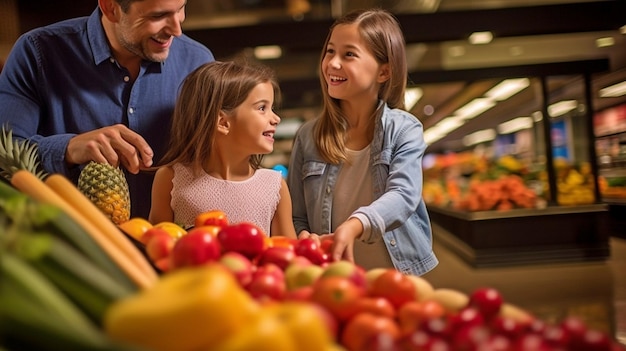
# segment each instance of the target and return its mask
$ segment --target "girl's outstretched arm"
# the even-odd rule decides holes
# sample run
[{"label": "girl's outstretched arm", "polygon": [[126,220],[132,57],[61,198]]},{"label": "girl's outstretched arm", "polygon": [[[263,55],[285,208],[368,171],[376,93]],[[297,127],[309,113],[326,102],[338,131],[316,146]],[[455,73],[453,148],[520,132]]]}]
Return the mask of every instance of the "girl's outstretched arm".
[{"label": "girl's outstretched arm", "polygon": [[296,239],[296,235],[292,217],[292,203],[288,187],[284,179],[281,181],[280,200],[279,202],[271,224],[271,236],[283,236]]},{"label": "girl's outstretched arm", "polygon": [[153,224],[166,221],[172,222],[174,218],[173,212],[170,204],[171,200],[172,181],[175,173],[171,167],[161,167],[156,172],[152,188],[152,197],[151,208],[149,216],[149,221]]}]

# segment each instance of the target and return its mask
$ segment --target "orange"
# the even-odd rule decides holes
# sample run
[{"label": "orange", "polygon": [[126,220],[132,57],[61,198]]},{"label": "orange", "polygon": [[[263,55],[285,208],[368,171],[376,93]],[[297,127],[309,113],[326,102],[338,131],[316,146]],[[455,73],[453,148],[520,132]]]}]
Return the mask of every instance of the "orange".
[{"label": "orange", "polygon": [[137,240],[141,240],[141,238],[145,232],[149,229],[153,227],[151,223],[147,220],[142,218],[136,217],[122,223],[118,225],[121,230],[128,235]]},{"label": "orange", "polygon": [[154,227],[159,228],[161,228],[168,232],[171,236],[177,239],[187,234],[187,231],[177,224],[172,222],[171,222],[166,221],[155,224]]}]

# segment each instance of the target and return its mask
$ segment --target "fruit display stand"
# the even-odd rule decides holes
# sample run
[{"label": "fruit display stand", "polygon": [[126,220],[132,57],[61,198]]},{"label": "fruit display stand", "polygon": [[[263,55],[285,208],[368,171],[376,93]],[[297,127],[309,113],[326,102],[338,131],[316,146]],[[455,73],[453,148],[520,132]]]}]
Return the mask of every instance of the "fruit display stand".
[{"label": "fruit display stand", "polygon": [[434,232],[434,236],[471,265],[479,267],[539,263],[603,260],[609,256],[609,233],[607,221],[608,208],[606,204],[592,204],[577,206],[551,206],[541,209],[514,209],[506,211],[487,211],[469,212],[434,206],[428,206],[431,219],[440,229]]}]

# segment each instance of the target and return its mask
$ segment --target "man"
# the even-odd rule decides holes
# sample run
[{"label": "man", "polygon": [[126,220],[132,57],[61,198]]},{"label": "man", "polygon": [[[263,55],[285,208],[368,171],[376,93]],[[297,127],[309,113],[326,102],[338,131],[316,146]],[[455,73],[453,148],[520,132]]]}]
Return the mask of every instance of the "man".
[{"label": "man", "polygon": [[41,161],[45,171],[65,174],[76,182],[82,166],[92,160],[121,166],[126,170],[131,196],[131,216],[148,218],[153,172],[139,172],[159,161],[168,143],[168,126],[180,83],[194,68],[214,59],[210,49],[182,34],[181,25],[185,18],[186,0],[98,0],[98,6],[90,16],[68,20],[33,30],[21,36],[15,44],[0,75],[0,124],[9,126],[16,137],[28,139],[38,144]]}]

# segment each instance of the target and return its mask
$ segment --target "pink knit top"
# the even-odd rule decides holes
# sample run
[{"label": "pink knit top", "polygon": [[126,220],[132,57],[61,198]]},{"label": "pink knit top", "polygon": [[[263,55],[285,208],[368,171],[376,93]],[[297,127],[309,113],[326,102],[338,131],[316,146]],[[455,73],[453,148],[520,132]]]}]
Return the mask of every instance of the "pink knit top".
[{"label": "pink knit top", "polygon": [[171,206],[173,210],[175,223],[181,224],[185,227],[193,226],[195,217],[200,213],[214,209],[221,210],[225,212],[230,223],[249,222],[257,224],[269,237],[271,225],[280,197],[280,192],[282,177],[280,172],[268,169],[258,169],[250,179],[242,181],[230,181],[215,178],[205,173],[195,176],[191,168],[178,164],[173,165],[174,176],[172,181],[173,187],[171,194]]}]

